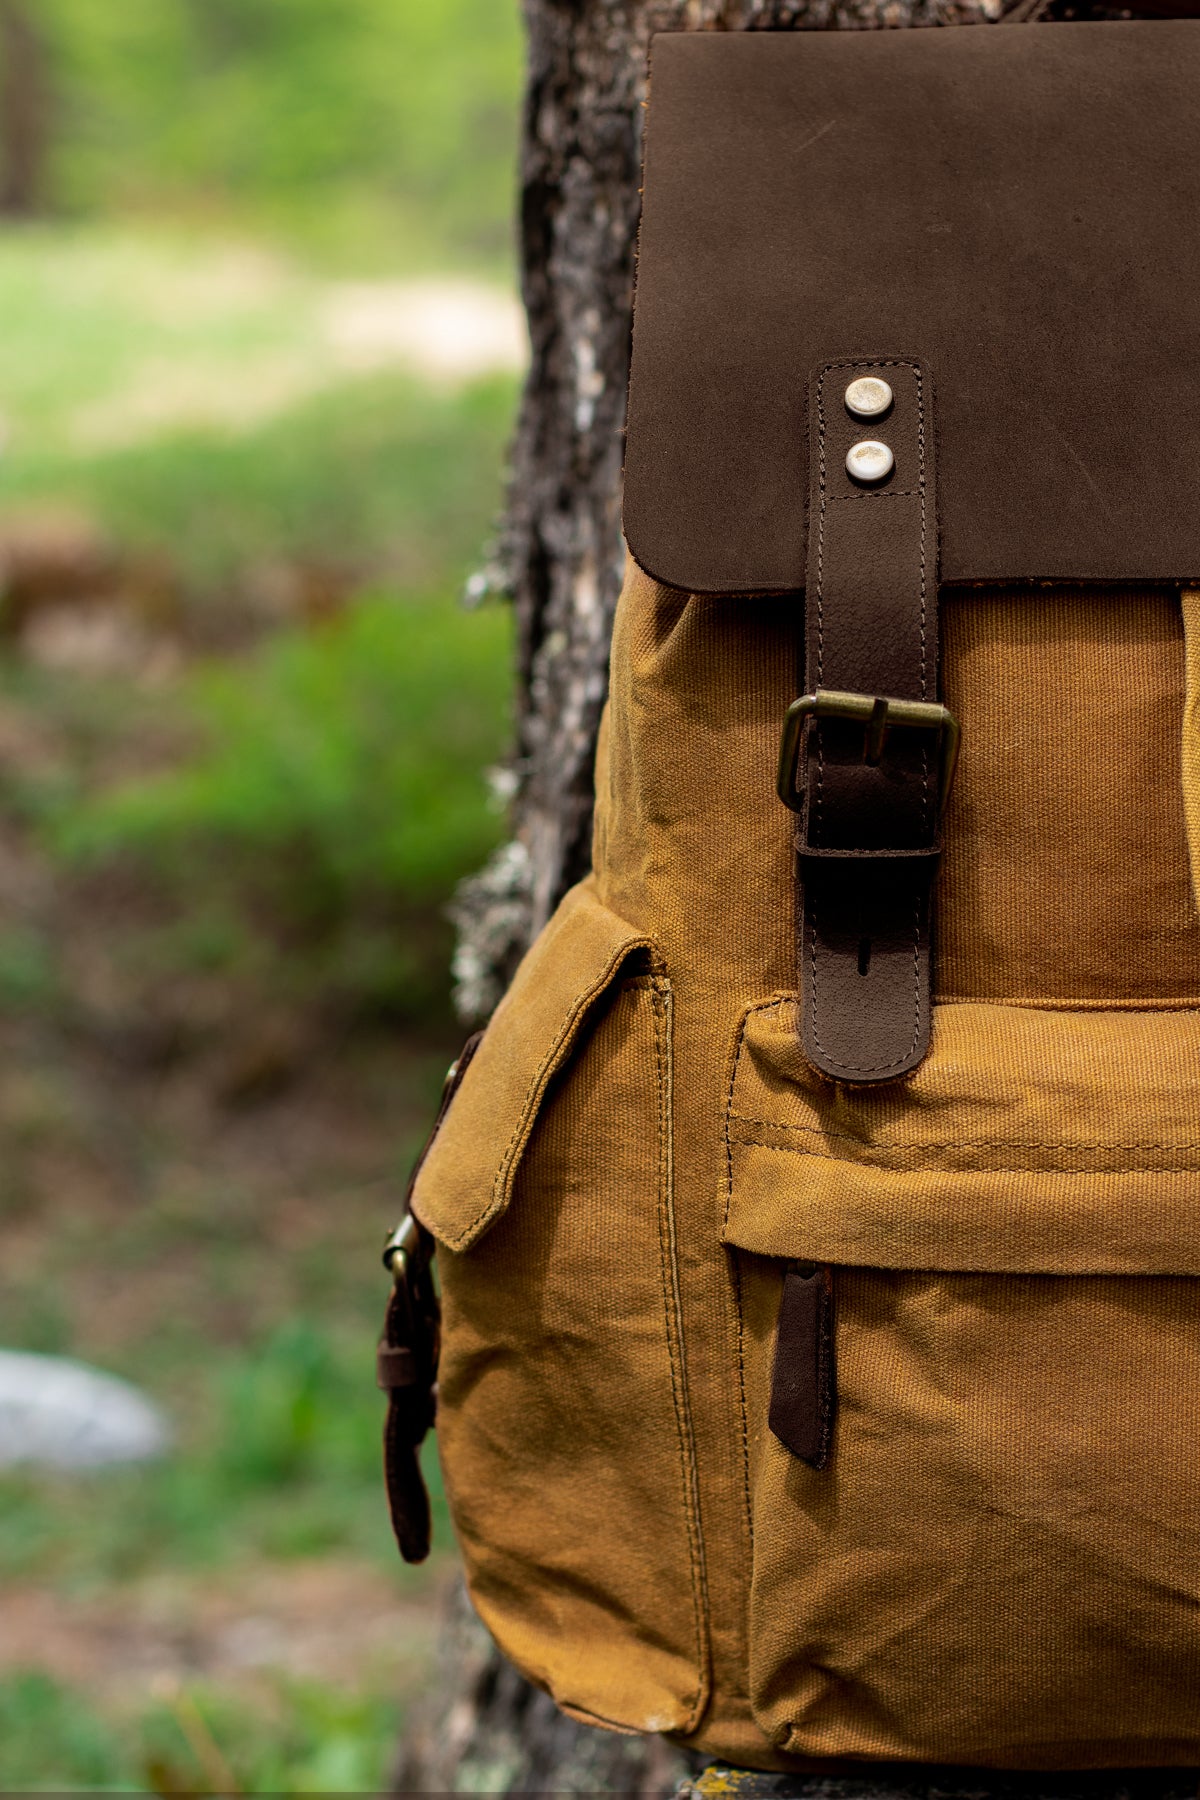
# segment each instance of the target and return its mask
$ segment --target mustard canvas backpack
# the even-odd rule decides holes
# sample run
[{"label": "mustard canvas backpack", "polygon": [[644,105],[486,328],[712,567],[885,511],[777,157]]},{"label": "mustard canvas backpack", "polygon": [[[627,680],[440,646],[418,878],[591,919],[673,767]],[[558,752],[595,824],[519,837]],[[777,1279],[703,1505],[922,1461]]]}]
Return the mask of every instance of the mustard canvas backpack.
[{"label": "mustard canvas backpack", "polygon": [[928,31],[669,34],[653,42],[626,471],[627,564],[597,769],[594,872],[565,898],[462,1063],[388,1255],[397,1278],[382,1355],[393,1513],[406,1555],[424,1554],[429,1524],[414,1449],[432,1419],[474,1605],[506,1654],[572,1715],[618,1729],[665,1734],[737,1765],[797,1770],[852,1758],[1038,1769],[1200,1764],[1200,92],[1200,21],[1130,21]]}]

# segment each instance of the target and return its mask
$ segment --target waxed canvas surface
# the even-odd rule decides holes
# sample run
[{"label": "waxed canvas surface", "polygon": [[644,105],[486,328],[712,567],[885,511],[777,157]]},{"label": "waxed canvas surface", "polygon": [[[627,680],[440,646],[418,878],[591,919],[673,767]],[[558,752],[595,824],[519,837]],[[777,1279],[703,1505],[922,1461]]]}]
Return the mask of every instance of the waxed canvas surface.
[{"label": "waxed canvas surface", "polygon": [[[662,586],[631,563],[616,625],[611,698],[599,757],[595,868],[531,951],[466,1078],[423,1170],[415,1206],[441,1240],[446,1330],[438,1440],[475,1604],[507,1653],[573,1713],[633,1730],[663,1730],[738,1765],[785,1768],[815,1757],[877,1757],[1015,1767],[1126,1766],[1200,1762],[1200,1486],[1194,1440],[1200,1401],[1200,1136],[1192,1123],[1200,1049],[1200,928],[1188,861],[1200,812],[1194,728],[1200,677],[1197,606],[1163,590],[996,589],[944,598],[944,686],[966,732],[939,891],[940,948],[932,1054],[917,1076],[870,1095],[818,1080],[802,1062],[787,1018],[795,993],[791,823],[773,792],[780,720],[794,693],[798,608],[785,597],[722,602]],[[835,1262],[840,1405],[828,1471],[801,1465],[766,1428],[770,1371],[784,1267],[812,1256]]]}]

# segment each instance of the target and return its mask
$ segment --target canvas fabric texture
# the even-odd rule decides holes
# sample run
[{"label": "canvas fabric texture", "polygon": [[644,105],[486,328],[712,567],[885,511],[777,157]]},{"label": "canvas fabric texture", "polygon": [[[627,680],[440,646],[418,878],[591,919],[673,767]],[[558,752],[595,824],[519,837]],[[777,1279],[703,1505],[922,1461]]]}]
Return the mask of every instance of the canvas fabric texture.
[{"label": "canvas fabric texture", "polygon": [[[420,1174],[414,1209],[438,1239],[445,1319],[438,1429],[445,1479],[475,1605],[507,1655],[572,1714],[624,1730],[664,1732],[734,1764],[773,1769],[858,1757],[1040,1769],[1200,1763],[1200,1485],[1195,1442],[1200,1393],[1197,1069],[1200,1064],[1200,922],[1193,879],[1200,829],[1200,597],[1158,589],[959,589],[942,595],[944,697],[967,727],[945,830],[932,1051],[912,1077],[868,1091],[824,1081],[803,1063],[795,1028],[793,825],[773,791],[780,722],[796,691],[796,598],[704,598],[661,585],[631,563],[619,610],[598,768],[594,873],[561,904],[495,1016]],[[772,1359],[785,1270],[808,1259],[834,1266],[839,1407],[829,1467],[808,1468],[767,1429]]]}]

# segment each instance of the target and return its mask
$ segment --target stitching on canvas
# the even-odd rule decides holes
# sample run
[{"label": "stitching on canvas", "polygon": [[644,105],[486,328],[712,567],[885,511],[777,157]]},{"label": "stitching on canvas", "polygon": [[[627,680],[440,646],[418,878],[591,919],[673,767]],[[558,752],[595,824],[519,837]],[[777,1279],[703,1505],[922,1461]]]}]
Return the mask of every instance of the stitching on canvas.
[{"label": "stitching on canvas", "polygon": [[[1191,1167],[1181,1168],[1177,1165],[1141,1163],[1117,1168],[1062,1165],[1042,1173],[1092,1175],[1125,1175],[1155,1173],[1193,1173]],[[760,1148],[784,1154],[807,1156],[846,1166],[867,1167],[898,1172],[910,1172],[902,1164],[877,1161],[867,1164],[852,1163],[844,1158],[822,1158],[820,1152],[799,1147],[762,1142],[752,1139],[738,1139],[739,1146]],[[1014,1175],[1031,1173],[1028,1166],[989,1165],[982,1168],[953,1171],[949,1173]],[[1060,1147],[1076,1150],[1088,1147],[1080,1145],[1069,1145]],[[1052,1145],[1041,1146],[1034,1145],[1030,1148],[1060,1148]],[[1200,1148],[1200,1146],[1183,1146],[1183,1148]],[[914,1150],[921,1150],[923,1146],[914,1146]],[[1116,1149],[1128,1146],[1111,1146]]]},{"label": "stitching on canvas", "polygon": [[[730,1263],[736,1312],[743,1490],[747,1536],[752,1551],[754,1540],[754,1525],[750,1468],[748,1410],[745,1365],[745,1341],[741,1270],[736,1249],[730,1247]],[[727,1179],[722,1239],[727,1240],[729,1215],[733,1191],[733,1152],[729,1129],[735,1086],[750,1019],[755,1013],[776,1008],[785,1003],[780,996],[748,1007],[739,1026],[730,1075],[724,1127],[726,1149]]]},{"label": "stitching on canvas", "polygon": [[[1089,1140],[1051,1141],[1002,1138],[957,1138],[949,1140],[915,1140],[910,1143],[873,1146],[854,1134],[831,1131],[819,1126],[799,1125],[730,1112],[729,1117],[738,1122],[770,1130],[815,1136],[826,1140],[856,1144],[865,1150],[879,1150],[904,1155],[963,1148],[993,1148],[1084,1151],[1089,1150],[1135,1151],[1163,1149],[1162,1143],[1150,1140]],[[1172,1146],[1178,1150],[1200,1150],[1200,1141],[1187,1140]],[[849,1159],[838,1157],[827,1159],[846,1163]],[[737,1143],[749,1143],[756,1140],[737,1138]],[[803,1153],[819,1155],[818,1151]]]},{"label": "stitching on canvas", "polygon": [[672,998],[668,980],[655,977],[650,1000],[653,1021],[659,1142],[659,1198],[658,1217],[661,1273],[673,1406],[679,1446],[690,1568],[697,1666],[697,1689],[684,1729],[692,1730],[700,1717],[707,1695],[709,1675],[707,1574],[699,1500],[699,1482],[696,1449],[688,1399],[682,1301],[680,1294],[673,1203],[673,1086],[669,1039]]}]

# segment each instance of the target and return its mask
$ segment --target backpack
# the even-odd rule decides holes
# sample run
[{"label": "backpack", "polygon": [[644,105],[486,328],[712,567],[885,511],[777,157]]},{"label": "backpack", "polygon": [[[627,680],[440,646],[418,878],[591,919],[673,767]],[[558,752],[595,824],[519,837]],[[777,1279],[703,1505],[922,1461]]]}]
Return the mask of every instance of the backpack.
[{"label": "backpack", "polygon": [[397,1280],[383,1353],[393,1510],[407,1554],[428,1546],[415,1446],[430,1420],[441,1292],[438,1446],[473,1603],[504,1652],[572,1716],[621,1730],[666,1734],[734,1765],[801,1771],[847,1758],[1049,1769],[1200,1763],[1200,72],[1200,21],[1135,21],[926,31],[664,34],[653,41],[626,468],[627,564],[597,766],[593,873],[561,903],[458,1073],[389,1255]]}]

